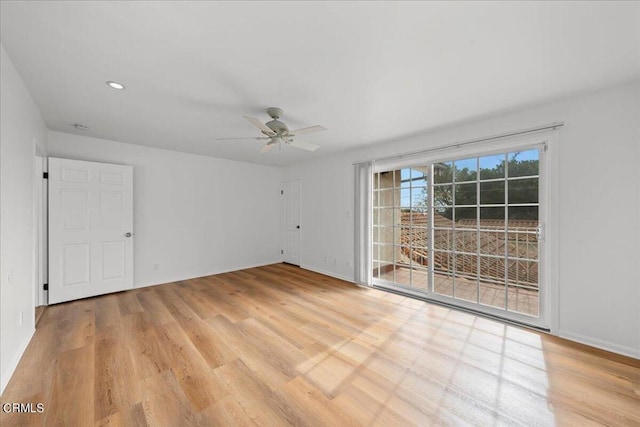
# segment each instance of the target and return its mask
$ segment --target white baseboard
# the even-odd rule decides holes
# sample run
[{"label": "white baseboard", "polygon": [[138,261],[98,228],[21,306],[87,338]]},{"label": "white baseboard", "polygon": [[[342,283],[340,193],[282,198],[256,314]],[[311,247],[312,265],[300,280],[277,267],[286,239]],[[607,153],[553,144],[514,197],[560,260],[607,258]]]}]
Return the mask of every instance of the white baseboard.
[{"label": "white baseboard", "polygon": [[193,276],[185,276],[177,277],[169,279],[160,279],[160,281],[137,283],[134,285],[134,289],[147,287],[176,282],[188,280],[201,278],[209,276],[232,272],[253,268],[261,267],[269,265],[278,264],[282,262],[279,260],[273,260],[275,261],[263,263],[222,270],[218,270],[211,272],[200,274]]},{"label": "white baseboard", "polygon": [[331,277],[346,281],[355,284],[353,280],[353,278],[338,274],[332,272],[328,272],[314,267],[304,265],[300,265],[300,268],[311,271]]},{"label": "white baseboard", "polygon": [[577,342],[604,350],[630,357],[637,359],[640,359],[640,349],[636,349],[602,340],[567,331],[559,330],[558,336],[573,341]]},{"label": "white baseboard", "polygon": [[23,342],[14,356],[11,364],[7,367],[5,372],[2,372],[1,376],[0,389],[0,394],[4,393],[5,388],[10,380],[21,359],[35,332],[35,327],[29,335]]}]

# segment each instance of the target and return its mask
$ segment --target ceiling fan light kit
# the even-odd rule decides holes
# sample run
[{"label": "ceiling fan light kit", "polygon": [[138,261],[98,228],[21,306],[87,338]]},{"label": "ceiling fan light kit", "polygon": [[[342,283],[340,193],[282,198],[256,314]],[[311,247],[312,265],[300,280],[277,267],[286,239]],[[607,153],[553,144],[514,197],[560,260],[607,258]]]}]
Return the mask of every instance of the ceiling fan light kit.
[{"label": "ceiling fan light kit", "polygon": [[285,123],[279,120],[282,116],[284,112],[281,108],[271,107],[266,110],[268,115],[273,119],[264,124],[258,119],[253,117],[243,116],[247,121],[259,130],[266,136],[249,138],[220,138],[217,140],[257,139],[255,140],[269,140],[258,153],[264,153],[268,151],[277,143],[284,143],[294,147],[303,149],[309,151],[314,151],[318,149],[318,145],[295,140],[295,137],[301,134],[310,134],[327,130],[326,128],[318,125],[291,131]]}]

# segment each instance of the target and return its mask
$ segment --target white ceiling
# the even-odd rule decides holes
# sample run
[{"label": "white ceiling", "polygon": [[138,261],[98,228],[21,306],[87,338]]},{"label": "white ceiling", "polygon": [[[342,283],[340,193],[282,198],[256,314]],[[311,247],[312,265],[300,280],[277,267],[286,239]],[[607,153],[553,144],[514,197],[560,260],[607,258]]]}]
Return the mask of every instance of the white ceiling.
[{"label": "white ceiling", "polygon": [[[78,122],[90,127],[89,136],[258,163],[283,165],[354,147],[388,141],[450,123],[638,78],[640,71],[640,3],[636,2],[473,2],[167,2],[83,2],[77,1],[1,2],[1,41],[23,78],[50,129],[79,134],[71,125]],[[241,117],[246,114],[267,121],[266,106],[283,107],[290,128],[321,124],[330,130],[303,139],[322,146],[313,154],[288,147],[259,156],[260,141],[214,141],[218,138],[260,135]],[[126,91],[114,91],[104,84],[108,79],[124,83]]]}]

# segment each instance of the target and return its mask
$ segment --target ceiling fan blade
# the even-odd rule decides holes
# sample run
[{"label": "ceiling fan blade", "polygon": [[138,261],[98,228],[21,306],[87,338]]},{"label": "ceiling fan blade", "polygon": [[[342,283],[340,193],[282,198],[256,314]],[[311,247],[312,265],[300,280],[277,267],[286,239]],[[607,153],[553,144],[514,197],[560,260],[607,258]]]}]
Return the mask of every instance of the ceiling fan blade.
[{"label": "ceiling fan blade", "polygon": [[267,136],[263,137],[250,137],[224,138],[218,138],[214,139],[217,141],[226,140],[263,140],[270,139],[270,137],[265,137]]},{"label": "ceiling fan blade", "polygon": [[243,116],[246,120],[261,131],[267,135],[271,136],[275,136],[276,134],[273,130],[268,127],[259,120],[255,118],[246,116]]},{"label": "ceiling fan blade", "polygon": [[319,132],[328,130],[325,127],[318,125],[309,127],[305,128],[302,128],[297,130],[289,131],[289,134],[297,135],[308,134]]},{"label": "ceiling fan blade", "polygon": [[259,152],[259,154],[262,154],[267,152],[272,149],[275,144],[276,143],[270,142],[263,146]]},{"label": "ceiling fan blade", "polygon": [[294,141],[287,144],[289,144],[289,145],[309,151],[315,151],[320,147],[317,145],[305,142],[299,141]]}]

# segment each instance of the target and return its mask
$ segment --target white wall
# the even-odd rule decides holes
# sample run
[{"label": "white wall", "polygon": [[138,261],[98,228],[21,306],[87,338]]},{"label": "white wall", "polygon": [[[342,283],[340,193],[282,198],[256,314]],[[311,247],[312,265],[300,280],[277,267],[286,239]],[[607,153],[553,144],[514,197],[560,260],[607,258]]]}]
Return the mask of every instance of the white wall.
[{"label": "white wall", "polygon": [[137,287],[181,280],[280,261],[279,228],[279,195],[281,171],[277,168],[146,147],[57,132],[48,132],[49,156],[130,165],[134,166],[134,282]]},{"label": "white wall", "polygon": [[34,309],[35,305],[34,286],[34,245],[33,212],[35,164],[34,159],[37,145],[42,153],[46,153],[46,128],[39,111],[5,51],[4,47],[0,46],[0,90],[1,94],[0,117],[0,392],[4,389],[34,331]]},{"label": "white wall", "polygon": [[283,179],[302,179],[302,221],[304,225],[301,248],[301,263],[303,267],[328,273],[340,277],[352,278],[353,246],[353,171],[352,162],[373,159],[536,126],[563,120],[566,125],[560,130],[559,153],[559,181],[554,183],[559,198],[558,215],[558,256],[554,260],[557,266],[559,301],[557,331],[561,336],[640,358],[640,185],[640,81],[626,84],[542,105],[525,108],[399,140],[287,167],[283,171]]}]

